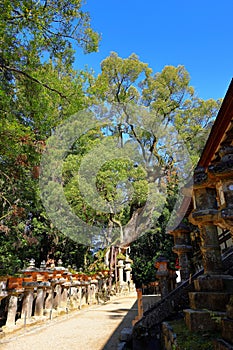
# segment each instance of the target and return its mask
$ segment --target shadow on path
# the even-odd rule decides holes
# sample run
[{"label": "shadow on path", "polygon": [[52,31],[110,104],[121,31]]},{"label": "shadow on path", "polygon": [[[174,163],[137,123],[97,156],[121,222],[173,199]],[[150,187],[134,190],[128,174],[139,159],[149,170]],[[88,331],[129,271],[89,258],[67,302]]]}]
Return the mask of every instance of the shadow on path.
[{"label": "shadow on path", "polygon": [[[132,322],[134,318],[138,315],[138,310],[137,299],[131,308],[129,309],[122,307],[120,300],[112,303],[113,304],[119,304],[119,309],[116,309],[112,311],[109,311],[109,318],[112,319],[118,319],[122,318],[122,321],[112,334],[105,345],[102,349],[103,350],[116,350],[118,346],[122,329],[132,327]],[[161,298],[160,295],[145,295],[147,296],[143,296],[143,308],[145,312],[150,306],[151,306],[157,302]],[[128,310],[127,314],[123,317],[123,314]]]},{"label": "shadow on path", "polygon": [[[121,300],[111,303],[114,304],[119,304],[119,309],[114,309],[116,310],[109,311],[109,318],[112,319],[118,319],[122,318],[122,321],[112,334],[102,349],[103,350],[117,350],[120,339],[121,331],[125,328],[131,328],[132,326],[132,322],[137,315],[138,315],[138,312],[137,299],[134,303],[130,309],[124,308],[123,309],[120,301]],[[160,299],[160,295],[153,295],[149,296],[143,296],[143,308],[145,312],[149,307]],[[157,344],[153,343],[152,347],[143,347],[143,350],[149,350],[153,348],[153,350],[160,350],[160,345],[158,341]],[[127,314],[125,316],[125,312],[128,310]]]},{"label": "shadow on path", "polygon": [[[121,303],[119,302],[114,302],[116,303],[114,304],[119,303],[119,309],[113,310],[114,311],[109,311],[109,318],[113,319],[114,318],[123,318],[121,323],[120,324],[115,330],[110,337],[107,342],[102,349],[103,350],[115,350],[118,348],[118,344],[120,340],[120,336],[121,332],[124,328],[127,328],[132,327],[132,321],[136,316],[138,314],[137,305],[137,300],[130,309],[122,308],[121,307]],[[127,314],[123,317],[122,313],[124,314],[128,310]]]}]

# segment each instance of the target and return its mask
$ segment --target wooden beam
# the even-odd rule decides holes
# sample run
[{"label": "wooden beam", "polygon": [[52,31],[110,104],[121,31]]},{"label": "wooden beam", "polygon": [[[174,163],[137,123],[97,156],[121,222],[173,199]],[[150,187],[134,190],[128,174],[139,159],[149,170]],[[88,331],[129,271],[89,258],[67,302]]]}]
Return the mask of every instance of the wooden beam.
[{"label": "wooden beam", "polygon": [[201,166],[206,167],[210,164],[219,148],[221,142],[224,138],[226,132],[229,128],[233,119],[233,79],[232,79],[223,101],[220,109],[216,119],[212,128],[205,146],[200,158],[197,166]]}]

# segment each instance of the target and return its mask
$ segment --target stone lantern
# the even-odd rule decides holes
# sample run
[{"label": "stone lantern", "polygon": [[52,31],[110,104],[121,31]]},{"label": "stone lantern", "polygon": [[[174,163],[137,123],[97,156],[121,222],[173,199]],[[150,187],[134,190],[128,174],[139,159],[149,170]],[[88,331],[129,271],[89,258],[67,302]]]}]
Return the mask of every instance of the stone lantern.
[{"label": "stone lantern", "polygon": [[121,258],[120,260],[119,258],[117,266],[118,268],[119,283],[120,287],[124,282],[123,269],[124,271],[124,262]]},{"label": "stone lantern", "polygon": [[190,274],[189,265],[189,258],[188,254],[192,251],[192,247],[190,241],[190,231],[188,227],[184,224],[181,223],[177,228],[170,232],[169,232],[174,238],[174,243],[173,252],[175,252],[178,256],[180,269],[181,279],[183,281],[188,279]]},{"label": "stone lantern", "polygon": [[217,227],[215,223],[218,219],[219,212],[218,211],[217,200],[217,196],[215,184],[210,180],[206,171],[203,167],[197,167],[194,173],[194,185],[193,190],[194,194],[193,197],[194,209],[189,217],[190,222],[195,225],[199,226],[202,257],[202,259],[204,270],[204,274],[212,275],[221,274],[222,270],[222,263],[220,247],[218,241],[218,232]]},{"label": "stone lantern", "polygon": [[130,284],[131,280],[131,270],[132,272],[131,263],[132,261],[126,253],[125,266],[125,268],[124,268],[126,275],[126,283]]},{"label": "stone lantern", "polygon": [[161,298],[165,297],[169,292],[169,282],[168,284],[169,274],[168,265],[169,261],[168,259],[162,256],[161,256],[156,260],[155,265],[156,269],[157,268],[156,276],[159,280],[160,282]]},{"label": "stone lantern", "polygon": [[[1,292],[2,296],[5,297],[8,295],[9,300],[8,301],[7,314],[7,318],[6,323],[3,329],[8,329],[14,327],[15,327],[16,315],[18,307],[18,301],[19,297],[24,291],[24,289],[21,282],[16,282],[11,284],[11,287],[9,284],[9,278],[8,281],[8,289],[7,294],[5,290]],[[4,283],[3,288],[5,288],[5,284]]]},{"label": "stone lantern", "polygon": [[188,218],[193,224],[198,226],[200,234],[200,245],[202,256],[202,262],[204,269],[204,275],[198,277],[194,282],[195,291],[189,293],[190,309],[184,310],[186,324],[190,331],[200,329],[211,330],[215,329],[216,325],[211,315],[212,312],[224,312],[229,298],[229,292],[226,287],[231,281],[232,277],[222,273],[223,270],[222,265],[221,252],[219,244],[217,226],[221,221],[221,206],[223,205],[224,193],[220,191],[219,181],[215,173],[220,168],[216,165],[210,166],[208,171],[202,167],[195,168],[194,177],[194,189],[193,187],[194,196],[193,200],[194,204],[194,209]]},{"label": "stone lantern", "polygon": [[34,297],[34,290],[37,286],[36,280],[37,280],[38,269],[35,266],[35,259],[31,258],[33,259],[30,259],[29,265],[26,269],[22,270],[24,276],[23,279],[24,294],[21,313],[21,318],[31,318],[32,314]]}]

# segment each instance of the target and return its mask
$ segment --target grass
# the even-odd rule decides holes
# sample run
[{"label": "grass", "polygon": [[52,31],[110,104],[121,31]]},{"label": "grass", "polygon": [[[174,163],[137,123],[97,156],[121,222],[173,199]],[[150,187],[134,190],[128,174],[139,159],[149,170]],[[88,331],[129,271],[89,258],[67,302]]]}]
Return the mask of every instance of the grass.
[{"label": "grass", "polygon": [[169,321],[169,323],[173,329],[174,333],[176,333],[177,337],[177,346],[174,347],[174,350],[212,350],[214,349],[213,340],[220,336],[220,333],[214,332],[216,333],[210,332],[193,332],[189,331],[185,324],[184,320],[183,319],[181,320],[173,321]]}]

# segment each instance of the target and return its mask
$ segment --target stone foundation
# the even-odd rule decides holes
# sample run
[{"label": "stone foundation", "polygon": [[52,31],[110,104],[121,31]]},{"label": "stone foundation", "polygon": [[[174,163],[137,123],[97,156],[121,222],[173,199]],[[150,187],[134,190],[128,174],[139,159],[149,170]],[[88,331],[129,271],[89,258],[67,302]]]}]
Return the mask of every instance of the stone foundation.
[{"label": "stone foundation", "polygon": [[210,278],[212,277],[205,277],[200,276],[202,277],[197,279],[194,282],[195,290],[204,292],[205,291],[223,291],[224,289],[223,279],[220,277]]},{"label": "stone foundation", "polygon": [[215,311],[221,311],[225,312],[226,310],[226,306],[229,300],[230,296],[228,293],[220,292],[191,292],[190,294],[189,292],[190,308],[191,308],[195,310],[198,309],[207,309]]},{"label": "stone foundation", "polygon": [[223,312],[215,312],[207,310],[200,310],[186,309],[185,311],[184,309],[185,321],[186,325],[190,331],[213,331],[220,330],[221,326],[221,319],[225,317],[225,313]]},{"label": "stone foundation", "polygon": [[231,319],[226,318],[222,320],[222,336],[227,342],[231,342],[233,345],[233,320]]}]

